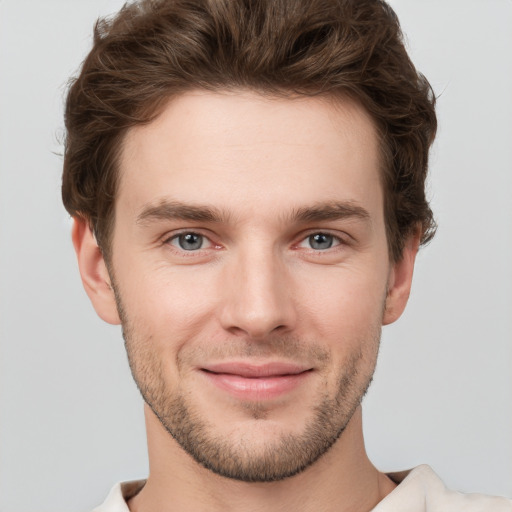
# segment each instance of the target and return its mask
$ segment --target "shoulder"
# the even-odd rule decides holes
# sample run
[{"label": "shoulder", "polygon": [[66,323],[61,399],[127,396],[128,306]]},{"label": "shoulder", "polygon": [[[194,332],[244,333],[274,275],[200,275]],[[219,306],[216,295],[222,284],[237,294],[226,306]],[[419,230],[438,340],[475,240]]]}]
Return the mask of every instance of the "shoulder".
[{"label": "shoulder", "polygon": [[147,480],[138,480],[120,483],[117,483],[111,490],[104,502],[99,506],[95,508],[92,512],[129,512],[129,509],[126,503],[126,501],[137,494],[144,486]]},{"label": "shoulder", "polygon": [[465,494],[447,489],[441,480],[429,466],[421,465],[409,472],[395,473],[389,474],[390,478],[399,484],[394,491],[387,496],[383,501],[374,508],[372,512],[508,512],[512,512],[512,500],[502,497],[488,496],[480,494]]}]

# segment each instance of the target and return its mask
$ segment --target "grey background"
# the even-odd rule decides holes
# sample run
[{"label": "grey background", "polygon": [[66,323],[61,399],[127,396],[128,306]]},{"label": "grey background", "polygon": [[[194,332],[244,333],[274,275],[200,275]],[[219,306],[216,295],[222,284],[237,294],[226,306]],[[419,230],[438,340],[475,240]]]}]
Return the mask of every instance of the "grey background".
[{"label": "grey background", "polygon": [[[439,97],[440,134],[432,155],[430,194],[440,226],[437,239],[420,253],[410,304],[402,320],[385,329],[376,379],[365,402],[365,430],[369,454],[381,470],[397,470],[428,462],[451,488],[512,496],[512,122],[512,2],[508,0],[394,0],[392,4],[400,17],[415,64],[428,76]],[[89,47],[92,25],[97,16],[115,11],[123,2],[111,0],[2,0],[0,4],[0,511],[18,512],[86,511],[101,502],[114,481],[144,477],[147,465],[141,401],[129,374],[119,329],[103,324],[96,316],[81,286],[70,240],[70,221],[60,202],[62,106],[66,80],[75,71]]]}]

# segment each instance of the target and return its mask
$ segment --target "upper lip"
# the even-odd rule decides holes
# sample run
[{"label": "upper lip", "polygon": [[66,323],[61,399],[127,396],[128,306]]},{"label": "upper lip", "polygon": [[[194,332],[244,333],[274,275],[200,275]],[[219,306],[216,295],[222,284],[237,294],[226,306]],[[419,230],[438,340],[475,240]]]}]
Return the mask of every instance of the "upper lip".
[{"label": "upper lip", "polygon": [[221,362],[209,364],[201,368],[209,372],[221,374],[230,374],[248,378],[255,378],[270,377],[290,375],[296,375],[312,369],[312,368],[300,364],[289,362],[271,362],[259,364],[244,362]]}]

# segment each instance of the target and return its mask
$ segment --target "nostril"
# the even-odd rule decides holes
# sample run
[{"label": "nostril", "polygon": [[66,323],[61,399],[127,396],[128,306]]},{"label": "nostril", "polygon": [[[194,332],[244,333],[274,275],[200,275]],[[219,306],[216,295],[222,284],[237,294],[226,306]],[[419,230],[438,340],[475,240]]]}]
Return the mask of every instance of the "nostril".
[{"label": "nostril", "polygon": [[[271,334],[282,333],[294,328],[294,323],[296,317],[293,302],[287,289],[276,274],[277,270],[276,264],[263,270],[259,264],[259,270],[253,265],[252,270],[246,271],[250,262],[246,262],[243,271],[231,273],[229,278],[225,275],[226,280],[224,289],[219,304],[219,319],[224,330],[234,335],[243,335],[255,340],[265,338]],[[240,277],[235,283],[233,277]]]}]

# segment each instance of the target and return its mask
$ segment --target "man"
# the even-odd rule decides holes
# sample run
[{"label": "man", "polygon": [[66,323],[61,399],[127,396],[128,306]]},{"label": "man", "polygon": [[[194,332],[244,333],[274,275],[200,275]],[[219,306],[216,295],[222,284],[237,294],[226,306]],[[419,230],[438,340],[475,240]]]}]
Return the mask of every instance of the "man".
[{"label": "man", "polygon": [[427,466],[393,476],[380,473],[366,457],[362,434],[361,401],[371,381],[377,358],[381,326],[394,322],[406,307],[417,248],[432,238],[435,228],[424,190],[429,151],[436,129],[433,94],[427,80],[416,72],[403,47],[398,23],[391,9],[382,1],[258,1],[218,0],[189,2],[179,0],[136,3],[125,7],[116,18],[98,23],[94,45],[69,93],[66,112],[67,139],[63,181],[64,204],[74,219],[73,238],[84,286],[99,316],[111,324],[121,323],[132,373],[145,401],[150,467],[148,480],[116,486],[100,510],[282,510],[363,511],[512,510],[510,500],[449,492]]}]

